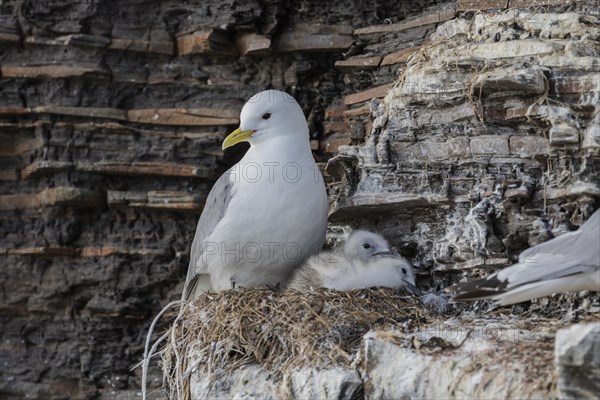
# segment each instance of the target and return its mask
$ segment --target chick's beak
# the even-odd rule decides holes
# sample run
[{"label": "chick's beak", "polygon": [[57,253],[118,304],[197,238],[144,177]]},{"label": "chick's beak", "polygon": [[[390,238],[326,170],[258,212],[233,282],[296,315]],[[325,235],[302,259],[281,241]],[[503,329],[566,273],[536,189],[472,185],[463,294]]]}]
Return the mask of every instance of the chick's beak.
[{"label": "chick's beak", "polygon": [[386,250],[377,252],[372,255],[377,256],[381,256],[394,257],[399,258],[400,256],[397,252],[387,249]]},{"label": "chick's beak", "polygon": [[222,149],[224,150],[240,142],[245,141],[251,138],[255,130],[248,130],[242,131],[240,127],[229,134],[224,140],[222,145]]}]

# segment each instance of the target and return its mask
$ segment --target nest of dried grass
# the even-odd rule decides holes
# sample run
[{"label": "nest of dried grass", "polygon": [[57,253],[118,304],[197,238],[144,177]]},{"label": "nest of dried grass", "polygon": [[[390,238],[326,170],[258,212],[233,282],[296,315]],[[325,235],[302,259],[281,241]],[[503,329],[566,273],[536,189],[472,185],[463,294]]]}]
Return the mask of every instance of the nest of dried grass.
[{"label": "nest of dried grass", "polygon": [[391,328],[405,332],[414,330],[423,325],[438,320],[440,316],[428,310],[415,298],[393,289],[378,288],[343,292],[325,289],[308,292],[289,290],[280,291],[257,289],[245,289],[206,294],[184,305],[177,319],[170,329],[168,342],[162,352],[165,387],[171,398],[189,398],[189,377],[195,371],[227,373],[247,364],[259,364],[282,375],[293,367],[317,365],[337,365],[350,366],[364,334],[372,328]]}]

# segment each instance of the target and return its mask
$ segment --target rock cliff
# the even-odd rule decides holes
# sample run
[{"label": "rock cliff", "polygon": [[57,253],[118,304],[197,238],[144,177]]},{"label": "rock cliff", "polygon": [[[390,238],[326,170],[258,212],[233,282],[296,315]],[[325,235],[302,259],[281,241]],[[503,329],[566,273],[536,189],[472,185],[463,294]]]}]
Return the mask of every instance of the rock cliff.
[{"label": "rock cliff", "polygon": [[[243,149],[222,153],[219,141],[236,126],[241,105],[252,94],[267,87],[285,89],[296,97],[307,115],[313,148],[328,181],[331,209],[330,244],[354,226],[376,229],[421,269],[419,285],[438,290],[461,277],[508,264],[521,250],[576,227],[598,207],[600,195],[599,16],[595,1],[523,1],[391,2],[171,1],[155,2],[89,0],[85,2],[10,0],[0,3],[0,260],[0,328],[1,348],[0,392],[3,398],[136,398],[140,390],[139,370],[129,371],[141,359],[144,334],[154,313],[180,295],[196,221],[215,178],[239,158]],[[346,393],[365,392],[376,398],[385,382],[370,384],[351,371]],[[364,339],[367,359],[386,347],[377,331]],[[163,378],[158,368],[152,372],[151,386],[159,387]]]}]

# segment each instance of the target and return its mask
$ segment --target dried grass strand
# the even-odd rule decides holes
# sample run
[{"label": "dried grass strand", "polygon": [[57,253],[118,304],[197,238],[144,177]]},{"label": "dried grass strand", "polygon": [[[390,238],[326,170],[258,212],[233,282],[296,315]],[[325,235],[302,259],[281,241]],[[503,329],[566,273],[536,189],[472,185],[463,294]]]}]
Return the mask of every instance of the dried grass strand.
[{"label": "dried grass strand", "polygon": [[244,289],[204,294],[193,301],[183,305],[175,323],[171,326],[163,352],[163,370],[166,394],[172,399],[190,399],[190,381],[194,372],[199,371],[211,378],[210,387],[217,380],[246,365],[255,364],[273,372],[275,382],[284,379],[285,374],[300,367],[336,365],[350,367],[355,359],[363,336],[368,330],[392,328],[397,331],[415,330],[423,323],[441,320],[443,316],[423,308],[418,299],[397,290],[381,288],[342,292],[326,289],[304,292],[290,290]]},{"label": "dried grass strand", "polygon": [[[156,315],[151,324],[147,335],[144,350],[144,357],[141,364],[142,366],[142,399],[147,400],[147,376],[150,360],[161,342],[165,340],[169,332],[162,335],[153,345],[149,350],[152,335],[157,324],[167,310],[175,306],[180,305],[186,302],[182,300],[178,300],[169,303]],[[139,364],[134,367],[135,369]]]}]

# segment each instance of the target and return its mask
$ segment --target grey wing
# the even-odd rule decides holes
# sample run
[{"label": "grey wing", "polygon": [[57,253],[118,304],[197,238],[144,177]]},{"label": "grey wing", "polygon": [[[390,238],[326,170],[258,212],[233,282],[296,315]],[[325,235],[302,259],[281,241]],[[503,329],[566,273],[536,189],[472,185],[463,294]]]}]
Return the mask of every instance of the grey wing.
[{"label": "grey wing", "polygon": [[523,251],[519,257],[519,262],[485,278],[458,284],[448,290],[462,292],[454,298],[460,300],[476,300],[503,293],[518,287],[536,282],[548,281],[583,273],[600,271],[600,210],[598,210],[576,231],[567,233],[539,245]]},{"label": "grey wing", "polygon": [[508,289],[530,283],[540,281],[556,279],[580,273],[589,272],[599,269],[599,264],[591,264],[579,261],[573,258],[560,255],[546,254],[540,254],[537,258],[535,262],[523,263],[519,263],[500,271],[496,275],[497,279],[506,283]]},{"label": "grey wing", "polygon": [[567,233],[524,251],[519,255],[519,264],[506,268],[498,273],[498,279],[503,280],[509,280],[509,285],[517,285],[533,281],[553,279],[571,274],[593,270],[600,265],[600,210],[598,210],[576,231]]},{"label": "grey wing", "polygon": [[536,254],[552,254],[577,257],[586,259],[589,263],[593,264],[594,262],[598,263],[600,242],[600,210],[597,210],[577,231],[569,232],[554,238],[550,240],[523,251],[519,256],[519,263],[525,263],[536,259]]},{"label": "grey wing", "polygon": [[183,299],[188,300],[201,279],[206,279],[206,271],[200,270],[197,266],[202,254],[204,240],[210,235],[223,217],[230,202],[233,196],[233,182],[231,178],[231,169],[223,174],[215,183],[208,196],[203,210],[198,222],[190,253],[190,260],[182,297]]}]

